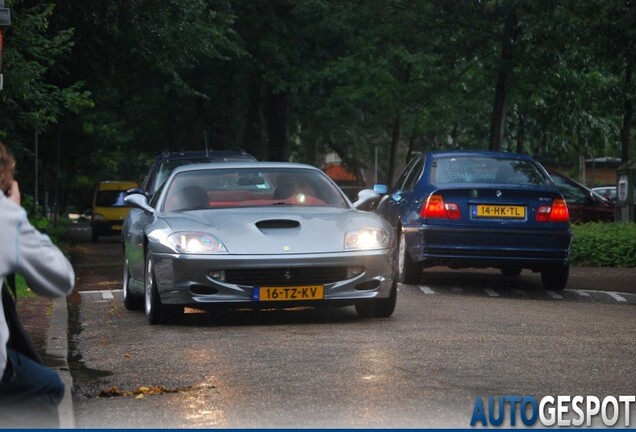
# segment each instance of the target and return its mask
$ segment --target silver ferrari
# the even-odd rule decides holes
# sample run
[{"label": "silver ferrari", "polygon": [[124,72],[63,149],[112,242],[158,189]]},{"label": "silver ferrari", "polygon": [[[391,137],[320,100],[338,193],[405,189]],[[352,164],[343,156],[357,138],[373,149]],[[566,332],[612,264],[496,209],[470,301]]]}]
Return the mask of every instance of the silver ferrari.
[{"label": "silver ferrari", "polygon": [[219,307],[264,309],[300,306],[353,306],[362,317],[386,317],[392,314],[396,305],[397,283],[394,274],[394,236],[392,227],[378,215],[359,209],[380,196],[370,190],[362,191],[357,202],[352,204],[334,182],[319,169],[304,164],[249,162],[196,164],[177,168],[148,202],[145,195],[132,193],[125,198],[131,209],[123,225],[124,255],[123,295],[126,309],[144,309],[149,324],[173,322],[183,314],[185,306],[209,311]]}]

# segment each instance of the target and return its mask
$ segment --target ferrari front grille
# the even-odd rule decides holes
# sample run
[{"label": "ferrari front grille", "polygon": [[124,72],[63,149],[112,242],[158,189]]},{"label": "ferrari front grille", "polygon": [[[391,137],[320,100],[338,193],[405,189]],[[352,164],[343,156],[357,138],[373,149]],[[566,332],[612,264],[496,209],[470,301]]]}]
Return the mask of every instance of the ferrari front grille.
[{"label": "ferrari front grille", "polygon": [[286,286],[327,284],[336,282],[347,278],[347,267],[282,267],[280,268],[264,268],[236,269],[226,270],[226,275],[225,282],[233,284],[251,286]]}]

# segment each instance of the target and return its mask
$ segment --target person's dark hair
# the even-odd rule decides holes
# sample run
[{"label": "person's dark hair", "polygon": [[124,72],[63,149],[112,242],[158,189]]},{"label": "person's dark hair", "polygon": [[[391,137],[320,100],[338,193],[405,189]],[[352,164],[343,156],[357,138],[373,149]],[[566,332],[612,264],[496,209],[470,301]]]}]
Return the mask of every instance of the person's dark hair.
[{"label": "person's dark hair", "polygon": [[0,190],[7,194],[11,187],[13,179],[15,168],[15,160],[11,154],[0,140]]}]

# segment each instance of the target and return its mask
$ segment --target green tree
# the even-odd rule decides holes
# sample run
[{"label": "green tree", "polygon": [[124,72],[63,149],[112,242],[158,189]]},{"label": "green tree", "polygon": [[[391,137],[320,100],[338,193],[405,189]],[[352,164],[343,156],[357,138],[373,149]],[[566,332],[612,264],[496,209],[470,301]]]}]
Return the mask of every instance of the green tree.
[{"label": "green tree", "polygon": [[[92,106],[90,95],[85,89],[84,83],[80,80],[59,84],[55,78],[64,73],[64,61],[70,53],[73,45],[73,31],[69,28],[51,31],[50,22],[54,9],[54,5],[15,0],[6,4],[11,10],[13,25],[6,30],[3,69],[5,77],[4,89],[0,93],[0,138],[5,140],[17,158],[20,182],[24,194],[32,194],[37,189],[36,180],[40,171],[44,174],[47,169],[43,155],[49,153],[55,154],[55,146],[51,146],[48,140],[40,140],[40,136],[45,134],[65,115],[75,115],[82,110]],[[42,175],[41,179],[45,181],[49,178],[55,179],[51,184],[57,184],[61,175],[58,164],[50,163],[48,167],[51,176]],[[34,166],[34,162],[38,162],[34,170],[26,168]],[[42,154],[36,154],[36,143],[39,143],[38,153]],[[30,172],[36,175],[24,175]],[[55,161],[55,157],[48,159]]]},{"label": "green tree", "polygon": [[83,89],[84,83],[78,80],[63,88],[51,82],[51,77],[58,73],[60,66],[59,61],[70,52],[73,45],[73,30],[68,29],[53,33],[49,32],[49,22],[55,6],[38,4],[30,7],[24,1],[16,0],[7,4],[12,10],[12,26],[6,30],[4,60],[5,88],[0,94],[0,137],[11,138],[13,147],[25,144],[24,133],[29,132],[28,136],[32,136],[34,131],[39,133],[44,131],[46,127],[56,122],[64,112],[76,112],[91,105],[88,93]]}]

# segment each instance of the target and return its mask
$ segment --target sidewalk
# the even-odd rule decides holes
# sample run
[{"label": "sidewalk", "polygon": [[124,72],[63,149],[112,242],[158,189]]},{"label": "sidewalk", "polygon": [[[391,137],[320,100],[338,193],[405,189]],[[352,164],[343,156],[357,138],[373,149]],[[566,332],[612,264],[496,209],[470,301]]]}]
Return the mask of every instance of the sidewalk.
[{"label": "sidewalk", "polygon": [[52,301],[52,306],[48,330],[46,336],[46,360],[48,366],[57,371],[65,386],[65,394],[59,409],[60,428],[65,429],[74,428],[75,426],[72,396],[73,382],[68,363],[68,307],[66,298],[57,298]]},{"label": "sidewalk", "polygon": [[[60,428],[65,429],[75,428],[72,394],[73,382],[68,363],[68,306],[66,298],[59,298],[51,301],[51,314],[33,314],[24,319],[32,323],[37,320],[31,331],[31,335],[34,340],[45,341],[45,358],[48,366],[57,371],[66,387],[65,397],[59,408],[60,420]],[[612,287],[613,291],[636,292],[636,268],[584,267],[571,267],[568,289],[598,290],[603,287]],[[37,301],[37,298],[21,299],[22,302]],[[38,322],[42,320],[48,320],[48,323]]]},{"label": "sidewalk", "polygon": [[16,305],[22,323],[45,363],[53,370],[57,371],[65,386],[65,396],[59,408],[60,422],[60,428],[68,429],[75,427],[74,415],[72,401],[72,395],[73,381],[69,370],[68,359],[69,352],[68,345],[68,313],[67,298],[52,299],[36,296],[25,298],[19,298]]}]

